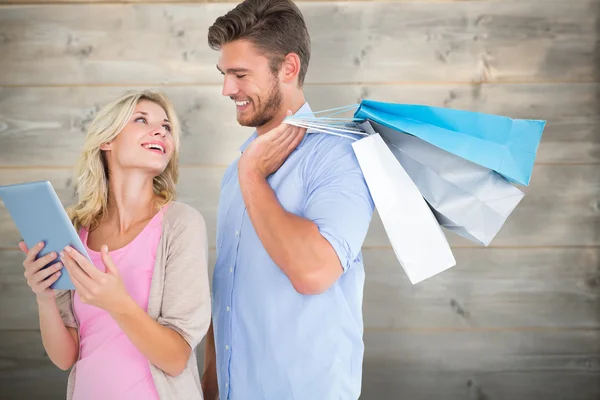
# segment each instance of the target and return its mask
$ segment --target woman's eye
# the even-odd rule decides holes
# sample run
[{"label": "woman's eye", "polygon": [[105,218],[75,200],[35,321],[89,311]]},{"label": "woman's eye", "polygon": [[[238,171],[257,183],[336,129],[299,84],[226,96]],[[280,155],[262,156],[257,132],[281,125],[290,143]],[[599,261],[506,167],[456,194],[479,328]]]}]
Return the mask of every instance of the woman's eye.
[{"label": "woman's eye", "polygon": [[167,131],[171,133],[172,131],[172,129],[170,125],[163,125],[163,126]]},{"label": "woman's eye", "polygon": [[135,119],[135,122],[137,122],[141,120],[142,121],[145,123],[147,123],[147,122],[146,118],[143,117],[139,117]]}]

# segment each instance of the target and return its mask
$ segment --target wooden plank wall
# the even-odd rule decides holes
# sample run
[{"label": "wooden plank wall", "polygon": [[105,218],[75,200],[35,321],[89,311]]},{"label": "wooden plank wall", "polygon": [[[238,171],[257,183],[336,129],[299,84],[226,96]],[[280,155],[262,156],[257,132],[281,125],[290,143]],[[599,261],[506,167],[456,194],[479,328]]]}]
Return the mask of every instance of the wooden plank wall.
[{"label": "wooden plank wall", "polygon": [[[507,0],[317,1],[299,2],[312,35],[313,53],[305,90],[314,110],[346,105],[364,98],[445,106],[548,121],[530,186],[524,189],[527,195],[489,248],[482,248],[448,233],[458,264],[454,269],[412,287],[395,258],[376,214],[365,244],[366,284],[364,297],[365,353],[362,399],[441,399],[450,400],[549,399],[592,400],[600,398],[600,47],[600,0]],[[49,179],[66,205],[74,198],[71,172],[88,124],[101,105],[128,88],[159,87],[172,97],[184,124],[180,199],[199,209],[206,216],[213,250],[219,179],[250,130],[237,126],[231,102],[220,95],[221,77],[214,67],[218,56],[206,46],[206,30],[216,17],[234,6],[233,2],[60,0],[0,0],[0,184]],[[0,398],[59,399],[64,396],[66,374],[51,366],[39,339],[35,302],[23,279],[17,232],[5,209],[0,205]]]}]

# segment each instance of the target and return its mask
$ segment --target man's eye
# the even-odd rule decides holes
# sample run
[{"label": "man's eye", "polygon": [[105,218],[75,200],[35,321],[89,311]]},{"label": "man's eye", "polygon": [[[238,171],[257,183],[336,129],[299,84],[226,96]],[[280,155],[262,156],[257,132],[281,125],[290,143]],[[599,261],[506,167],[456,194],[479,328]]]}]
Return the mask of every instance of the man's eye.
[{"label": "man's eye", "polygon": [[240,79],[244,78],[246,75],[236,75],[237,78]]}]

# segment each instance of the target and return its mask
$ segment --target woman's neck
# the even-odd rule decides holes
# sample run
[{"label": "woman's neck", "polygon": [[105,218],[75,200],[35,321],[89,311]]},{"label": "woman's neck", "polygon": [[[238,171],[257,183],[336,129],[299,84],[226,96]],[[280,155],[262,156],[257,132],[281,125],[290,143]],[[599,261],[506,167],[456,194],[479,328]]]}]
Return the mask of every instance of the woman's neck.
[{"label": "woman's neck", "polygon": [[141,222],[151,219],[156,214],[156,196],[153,189],[153,179],[145,175],[143,176],[130,174],[126,175],[122,174],[118,174],[109,180],[109,195],[107,209],[107,214],[104,219],[103,224],[109,224],[118,229],[119,234],[127,232],[133,226]]}]

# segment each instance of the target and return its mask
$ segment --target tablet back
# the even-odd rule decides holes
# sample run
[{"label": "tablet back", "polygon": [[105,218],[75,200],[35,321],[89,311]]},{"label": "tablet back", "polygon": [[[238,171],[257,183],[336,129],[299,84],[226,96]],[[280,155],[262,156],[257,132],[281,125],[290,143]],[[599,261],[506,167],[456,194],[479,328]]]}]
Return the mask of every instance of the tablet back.
[{"label": "tablet back", "polygon": [[[89,259],[88,255],[64,208],[63,207],[50,182],[45,181],[4,186],[0,186],[0,196],[11,216],[28,248],[35,246],[38,242],[43,241],[45,246],[39,254],[38,258],[54,251],[58,254],[63,250],[65,246],[70,245]],[[62,268],[60,277],[51,287],[55,289],[75,289],[68,274],[66,268]],[[59,256],[53,261],[45,267],[50,266],[59,260]]]}]

